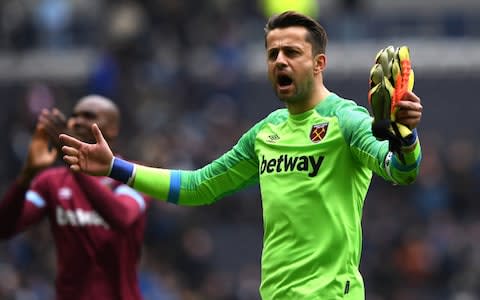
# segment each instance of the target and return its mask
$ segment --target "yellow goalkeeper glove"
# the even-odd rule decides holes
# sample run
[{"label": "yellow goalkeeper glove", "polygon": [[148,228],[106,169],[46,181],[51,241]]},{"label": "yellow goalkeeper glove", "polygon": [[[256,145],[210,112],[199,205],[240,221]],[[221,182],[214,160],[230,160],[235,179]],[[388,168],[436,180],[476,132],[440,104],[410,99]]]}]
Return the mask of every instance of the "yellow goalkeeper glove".
[{"label": "yellow goalkeeper glove", "polygon": [[374,64],[370,72],[368,99],[374,119],[372,125],[372,134],[379,140],[388,140],[391,151],[401,154],[400,150],[403,145],[407,144],[408,138],[412,136],[412,131],[406,126],[396,122],[395,118],[396,112],[396,103],[401,100],[406,91],[412,91],[414,83],[414,75],[410,60],[409,47],[403,46],[395,49],[393,46],[388,46],[377,53]]}]

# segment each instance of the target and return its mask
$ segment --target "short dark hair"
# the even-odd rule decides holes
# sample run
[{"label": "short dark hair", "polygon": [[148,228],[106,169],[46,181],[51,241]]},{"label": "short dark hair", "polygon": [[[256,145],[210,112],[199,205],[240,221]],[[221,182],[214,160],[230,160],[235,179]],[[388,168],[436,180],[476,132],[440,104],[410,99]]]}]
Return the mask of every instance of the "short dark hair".
[{"label": "short dark hair", "polygon": [[298,26],[306,28],[308,32],[306,39],[312,46],[312,50],[314,55],[321,53],[325,53],[328,38],[325,29],[315,20],[308,16],[299,13],[294,11],[287,11],[280,14],[274,15],[270,17],[264,29],[265,33],[265,48],[266,46],[266,39],[269,32],[275,29],[280,28],[285,28],[289,27]]}]

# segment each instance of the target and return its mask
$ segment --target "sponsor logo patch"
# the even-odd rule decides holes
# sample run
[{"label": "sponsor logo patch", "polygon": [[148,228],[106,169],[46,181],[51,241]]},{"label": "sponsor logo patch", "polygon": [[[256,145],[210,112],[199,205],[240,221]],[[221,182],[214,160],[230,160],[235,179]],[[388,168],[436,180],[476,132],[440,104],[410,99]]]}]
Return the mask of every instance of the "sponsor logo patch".
[{"label": "sponsor logo patch", "polygon": [[95,226],[101,226],[105,228],[105,229],[109,229],[109,225],[105,221],[97,212],[93,211],[88,211],[80,209],[76,209],[72,210],[63,208],[57,205],[56,210],[56,218],[58,226],[72,226],[76,227]]},{"label": "sponsor logo patch", "polygon": [[276,158],[266,159],[262,154],[262,158],[260,166],[260,174],[269,173],[297,172],[306,172],[309,177],[315,177],[318,173],[324,159],[324,156],[314,157],[316,156],[290,156],[286,154],[282,154]]}]

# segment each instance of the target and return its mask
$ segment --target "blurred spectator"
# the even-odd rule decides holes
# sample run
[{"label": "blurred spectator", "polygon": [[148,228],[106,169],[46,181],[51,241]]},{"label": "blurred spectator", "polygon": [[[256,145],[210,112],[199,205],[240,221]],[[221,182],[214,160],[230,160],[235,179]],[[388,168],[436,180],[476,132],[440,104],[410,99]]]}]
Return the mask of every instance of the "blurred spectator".
[{"label": "blurred spectator", "polygon": [[69,32],[71,28],[73,20],[72,0],[41,0],[36,3],[37,7],[33,9],[34,13],[33,19],[36,29],[38,32],[38,40],[41,46],[49,48],[63,48],[71,45],[72,41]]}]

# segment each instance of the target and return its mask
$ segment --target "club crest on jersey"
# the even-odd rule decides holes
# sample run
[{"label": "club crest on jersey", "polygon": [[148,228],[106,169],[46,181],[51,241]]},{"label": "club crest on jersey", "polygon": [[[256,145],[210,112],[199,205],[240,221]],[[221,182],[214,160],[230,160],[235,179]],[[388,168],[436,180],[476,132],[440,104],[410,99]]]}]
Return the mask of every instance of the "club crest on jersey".
[{"label": "club crest on jersey", "polygon": [[58,198],[62,200],[70,200],[72,196],[72,192],[70,188],[67,187],[63,187],[58,190]]},{"label": "club crest on jersey", "polygon": [[328,122],[323,122],[325,123],[316,124],[312,126],[310,133],[310,138],[313,143],[318,143],[323,140],[327,132],[328,126]]}]

